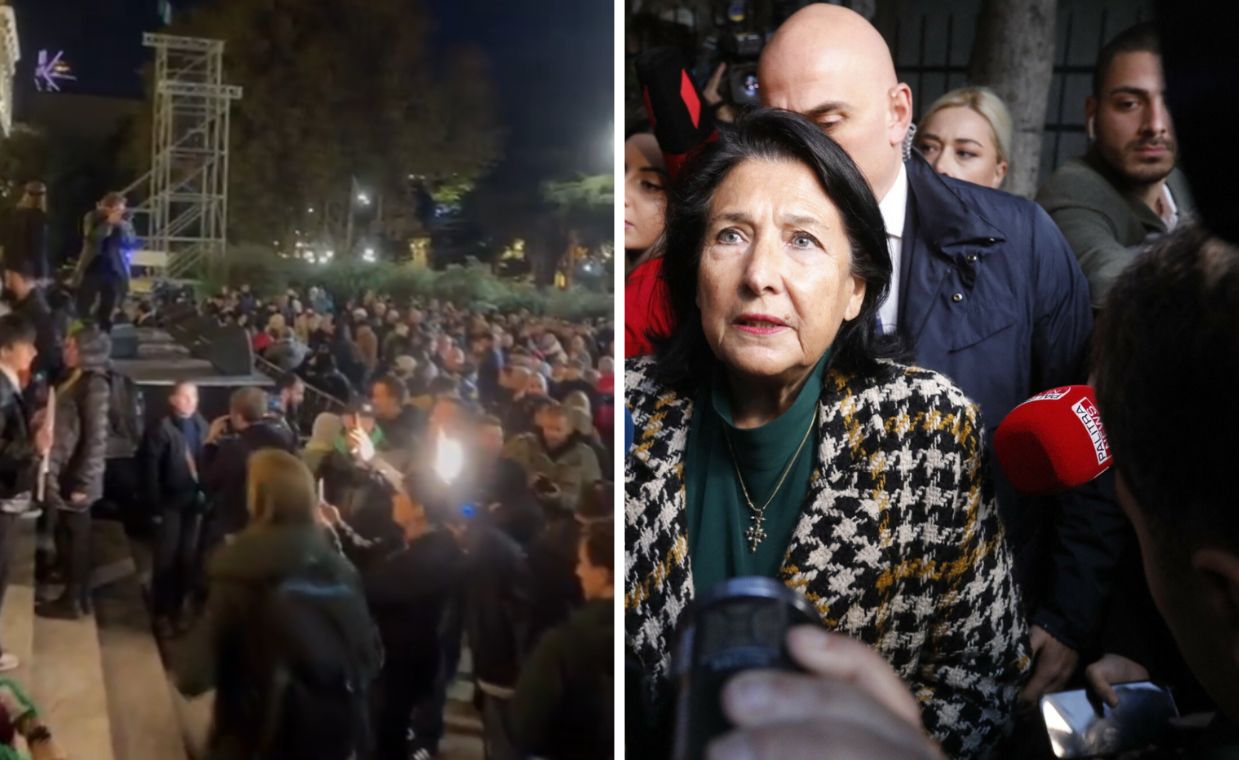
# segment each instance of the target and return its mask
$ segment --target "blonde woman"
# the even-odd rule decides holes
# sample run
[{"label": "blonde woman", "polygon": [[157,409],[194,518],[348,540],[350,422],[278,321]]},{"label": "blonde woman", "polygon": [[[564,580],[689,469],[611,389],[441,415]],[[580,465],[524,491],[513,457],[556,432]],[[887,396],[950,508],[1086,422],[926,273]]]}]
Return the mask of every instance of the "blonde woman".
[{"label": "blonde woman", "polygon": [[380,649],[355,570],[336,550],[317,521],[318,500],[313,479],[304,464],[293,454],[268,448],[251,455],[247,483],[248,526],[209,559],[207,606],[177,658],[177,687],[189,697],[216,690],[208,760],[311,757],[334,760],[364,755],[370,743],[366,715],[369,686],[381,666]]},{"label": "blonde woman", "polygon": [[994,92],[984,87],[965,87],[948,92],[932,104],[923,117],[915,138],[915,145],[939,174],[997,189],[1001,187],[1010,167],[1010,153],[1012,141],[1012,121],[1006,105]]}]

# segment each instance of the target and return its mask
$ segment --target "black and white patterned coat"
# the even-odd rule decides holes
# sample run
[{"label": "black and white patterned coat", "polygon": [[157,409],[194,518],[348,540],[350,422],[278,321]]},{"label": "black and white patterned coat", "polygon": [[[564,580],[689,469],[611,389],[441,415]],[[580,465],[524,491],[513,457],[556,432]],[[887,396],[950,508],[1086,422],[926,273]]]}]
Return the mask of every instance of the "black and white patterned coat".
[{"label": "black and white patterned coat", "polygon": [[[850,376],[829,368],[823,382],[817,454],[809,491],[781,571],[781,580],[807,597],[828,627],[868,643],[884,656],[909,685],[921,705],[925,726],[952,758],[983,757],[1009,719],[1017,692],[1029,671],[1028,633],[991,489],[982,467],[982,425],[977,407],[944,376],[928,370],[884,362],[873,376]],[[693,400],[660,386],[649,376],[654,363],[648,358],[628,363],[625,394],[635,422],[636,440],[626,465],[625,622],[630,653],[640,664],[646,695],[664,695],[680,621],[694,594],[686,533],[684,461]]]}]

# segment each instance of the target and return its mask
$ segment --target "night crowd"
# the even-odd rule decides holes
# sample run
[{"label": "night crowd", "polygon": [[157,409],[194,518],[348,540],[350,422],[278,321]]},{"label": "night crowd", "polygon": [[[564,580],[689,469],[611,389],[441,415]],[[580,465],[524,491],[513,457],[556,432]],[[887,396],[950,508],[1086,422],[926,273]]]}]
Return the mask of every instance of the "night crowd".
[{"label": "night crowd", "polygon": [[[1100,50],[1083,110],[1090,148],[1054,171],[1032,201],[1001,191],[1012,170],[1014,127],[1004,101],[984,86],[958,89],[914,113],[912,88],[898,80],[887,42],[862,15],[834,4],[812,3],[793,14],[766,39],[756,69],[758,105],[729,94],[726,65],[693,88],[685,50],[651,47],[634,61],[645,104],[625,145],[626,355],[625,403],[633,415],[636,442],[625,464],[626,745],[631,756],[664,757],[685,738],[685,652],[701,643],[682,635],[702,597],[716,602],[730,578],[775,578],[800,595],[825,626],[793,629],[785,647],[800,672],[754,671],[732,678],[719,697],[731,726],[710,745],[706,757],[1044,758],[1136,734],[1140,756],[1239,757],[1239,662],[1236,658],[1239,539],[1226,473],[1235,448],[1215,436],[1237,424],[1234,388],[1239,342],[1239,252],[1203,227],[1181,168],[1157,28],[1146,22],[1114,35]],[[994,457],[994,431],[1009,413],[1039,393],[1091,383],[1109,439],[1096,445],[1116,463],[1095,480],[1036,494],[1019,492]],[[1149,680],[1170,688],[1180,712],[1205,717],[1195,727],[1147,717],[1074,729],[1079,716],[1042,701],[1065,690],[1085,689],[1098,718],[1124,708],[1123,684]],[[1186,396],[1201,413],[1171,411]]]},{"label": "night crowd", "polygon": [[[440,751],[450,688],[460,674],[469,676],[488,758],[611,756],[613,740],[613,494],[614,333],[607,318],[574,323],[518,312],[467,309],[436,301],[403,303],[373,292],[335,299],[317,287],[259,299],[247,285],[195,303],[187,292],[160,291],[146,298],[129,298],[130,259],[137,242],[121,196],[109,193],[84,220],[82,256],[63,285],[48,270],[46,249],[46,188],[31,182],[19,209],[4,224],[6,314],[0,317],[0,595],[6,582],[20,518],[38,514],[37,615],[76,621],[92,614],[91,514],[110,501],[133,533],[154,542],[149,599],[153,622],[175,682],[187,696],[215,692],[208,758],[431,758]],[[206,420],[194,381],[175,381],[163,403],[145,403],[137,385],[112,365],[112,340],[123,330],[161,327],[172,309],[187,306],[227,327],[242,328],[273,383],[232,391],[225,416]],[[49,730],[31,711],[12,713],[32,747],[55,748]],[[18,657],[0,654],[0,670],[16,668]]]}]

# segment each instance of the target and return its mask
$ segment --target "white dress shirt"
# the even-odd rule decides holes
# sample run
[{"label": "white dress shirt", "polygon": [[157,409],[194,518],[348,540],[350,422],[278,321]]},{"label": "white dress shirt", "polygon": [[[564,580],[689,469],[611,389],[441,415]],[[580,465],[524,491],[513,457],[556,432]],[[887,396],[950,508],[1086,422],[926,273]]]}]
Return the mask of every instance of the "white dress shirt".
[{"label": "white dress shirt", "polygon": [[881,334],[893,334],[898,326],[898,314],[902,242],[902,235],[905,223],[908,195],[908,184],[906,166],[901,162],[895,183],[881,200],[879,206],[886,228],[888,247],[892,268],[890,284],[885,300],[878,307],[878,329]]}]

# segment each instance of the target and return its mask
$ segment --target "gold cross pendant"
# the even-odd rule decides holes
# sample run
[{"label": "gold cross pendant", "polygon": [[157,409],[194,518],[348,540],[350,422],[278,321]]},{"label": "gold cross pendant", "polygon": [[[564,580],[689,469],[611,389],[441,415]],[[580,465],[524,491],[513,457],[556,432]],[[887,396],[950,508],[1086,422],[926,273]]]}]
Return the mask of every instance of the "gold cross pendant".
[{"label": "gold cross pendant", "polygon": [[756,552],[758,545],[766,538],[766,533],[763,526],[764,520],[764,515],[753,515],[752,519],[753,521],[746,532],[746,536],[749,542],[751,552]]}]

